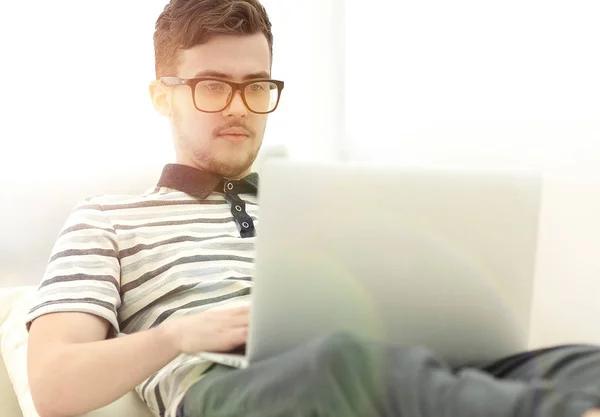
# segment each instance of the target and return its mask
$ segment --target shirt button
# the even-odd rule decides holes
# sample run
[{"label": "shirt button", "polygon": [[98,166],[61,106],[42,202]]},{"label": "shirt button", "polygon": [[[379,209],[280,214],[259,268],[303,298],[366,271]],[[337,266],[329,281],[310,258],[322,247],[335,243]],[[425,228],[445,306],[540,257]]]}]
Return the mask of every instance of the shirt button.
[{"label": "shirt button", "polygon": [[242,225],[243,228],[245,229],[249,228],[249,224],[247,222],[243,222]]},{"label": "shirt button", "polygon": [[240,212],[242,211],[242,207],[238,205],[236,205],[235,208],[236,211]]}]

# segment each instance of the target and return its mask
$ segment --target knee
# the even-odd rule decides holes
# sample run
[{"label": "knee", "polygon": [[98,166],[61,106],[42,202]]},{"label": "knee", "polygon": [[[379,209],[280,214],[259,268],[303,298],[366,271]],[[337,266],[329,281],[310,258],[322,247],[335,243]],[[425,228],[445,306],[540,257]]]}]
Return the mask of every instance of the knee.
[{"label": "knee", "polygon": [[319,351],[329,352],[332,351],[338,351],[338,352],[347,348],[357,348],[365,345],[365,341],[358,336],[348,332],[341,332],[332,333],[315,340],[315,344]]},{"label": "knee", "polygon": [[337,364],[340,365],[348,365],[364,362],[369,359],[371,349],[369,343],[359,337],[347,332],[338,332],[315,340],[314,347],[315,359],[322,365],[328,366]]}]

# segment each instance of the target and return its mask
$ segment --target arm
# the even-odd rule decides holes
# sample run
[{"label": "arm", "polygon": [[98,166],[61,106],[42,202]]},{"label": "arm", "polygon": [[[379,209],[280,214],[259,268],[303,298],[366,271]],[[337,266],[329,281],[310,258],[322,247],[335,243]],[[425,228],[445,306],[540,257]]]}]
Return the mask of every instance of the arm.
[{"label": "arm", "polygon": [[28,374],[33,401],[41,417],[65,417],[81,414],[109,404],[124,395],[181,353],[191,353],[203,350],[229,350],[229,344],[238,342],[247,323],[247,313],[238,317],[230,311],[206,312],[167,320],[161,327],[113,339],[106,339],[110,327],[112,334],[120,331],[116,312],[121,304],[120,291],[120,264],[118,256],[119,246],[113,225],[101,206],[86,200],[75,209],[67,221],[56,243],[38,292],[38,300],[27,319],[31,322],[28,351]]},{"label": "arm", "polygon": [[104,319],[84,313],[69,313],[49,314],[36,319],[31,326],[28,350],[28,370],[31,393],[36,407],[41,417],[62,417],[78,415],[101,407],[114,402],[176,357],[180,353],[163,326],[128,336],[105,340],[109,325]]},{"label": "arm", "polygon": [[104,319],[84,313],[57,313],[45,315],[36,319],[31,326],[28,353],[28,372],[32,397],[37,410],[41,417],[67,417],[82,414],[107,405],[120,398],[181,353],[192,353],[200,351],[229,351],[246,342],[248,315],[248,307],[216,311],[209,311],[179,318],[153,329],[114,339],[105,340],[109,325]]}]

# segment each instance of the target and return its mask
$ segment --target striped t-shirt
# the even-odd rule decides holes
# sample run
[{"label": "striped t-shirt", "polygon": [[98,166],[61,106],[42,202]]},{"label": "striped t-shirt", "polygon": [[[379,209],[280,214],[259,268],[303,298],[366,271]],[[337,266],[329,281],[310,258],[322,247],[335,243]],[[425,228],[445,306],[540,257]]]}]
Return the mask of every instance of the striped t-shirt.
[{"label": "striped t-shirt", "polygon": [[[38,291],[38,298],[27,319],[28,326],[36,317],[52,312],[86,312],[103,318],[111,324],[111,337],[129,334],[154,327],[168,320],[248,298],[252,284],[254,239],[258,210],[256,195],[258,179],[256,173],[237,181],[229,181],[184,165],[170,164],[165,167],[157,187],[137,196],[105,196],[90,198],[80,203],[70,215],[57,240]],[[175,416],[176,408],[186,390],[199,379],[211,364],[190,355],[181,355],[135,389],[156,416]]]}]

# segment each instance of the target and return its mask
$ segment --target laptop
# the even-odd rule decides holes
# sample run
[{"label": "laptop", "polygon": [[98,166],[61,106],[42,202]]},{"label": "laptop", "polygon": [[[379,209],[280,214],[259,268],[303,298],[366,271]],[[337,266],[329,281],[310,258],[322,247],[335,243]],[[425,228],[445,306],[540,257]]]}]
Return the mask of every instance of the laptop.
[{"label": "laptop", "polygon": [[540,173],[524,170],[477,170],[387,166],[346,163],[313,163],[276,160],[267,163],[262,171],[259,197],[261,211],[256,250],[256,263],[248,341],[243,351],[226,354],[204,352],[199,355],[211,361],[239,368],[287,351],[318,337],[342,331],[387,344],[423,346],[433,350],[452,367],[481,364],[527,349],[536,256],[542,182]]}]

